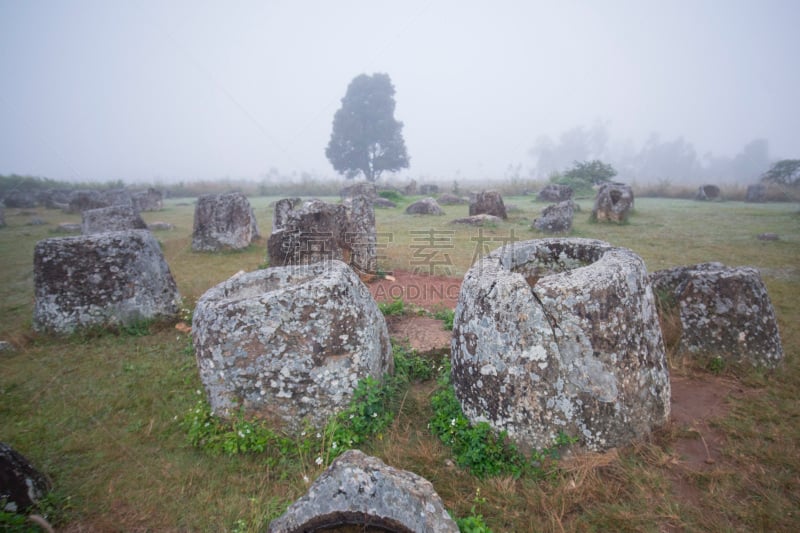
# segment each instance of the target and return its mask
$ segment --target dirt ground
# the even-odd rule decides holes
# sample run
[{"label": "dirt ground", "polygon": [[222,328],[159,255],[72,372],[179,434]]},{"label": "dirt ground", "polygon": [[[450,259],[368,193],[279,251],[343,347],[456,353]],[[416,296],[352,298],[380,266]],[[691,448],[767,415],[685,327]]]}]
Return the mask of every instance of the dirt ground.
[{"label": "dirt ground", "polygon": [[[729,411],[728,398],[745,393],[736,381],[707,374],[690,378],[673,372],[671,376],[672,393],[671,412],[671,423],[679,435],[673,443],[675,458],[673,465],[672,480],[678,493],[691,498],[691,487],[682,480],[693,472],[706,471],[718,467],[722,458],[721,451],[725,443],[725,435],[713,426],[713,420],[724,416]],[[430,311],[445,307],[454,308],[457,302],[461,279],[436,276],[419,275],[409,272],[395,271],[392,280],[381,279],[369,284],[370,290],[378,302],[389,302],[400,296],[406,304],[412,304]],[[444,330],[442,321],[422,316],[405,315],[388,317],[387,323],[392,337],[408,344],[420,354],[439,353],[450,349],[451,332]]]}]

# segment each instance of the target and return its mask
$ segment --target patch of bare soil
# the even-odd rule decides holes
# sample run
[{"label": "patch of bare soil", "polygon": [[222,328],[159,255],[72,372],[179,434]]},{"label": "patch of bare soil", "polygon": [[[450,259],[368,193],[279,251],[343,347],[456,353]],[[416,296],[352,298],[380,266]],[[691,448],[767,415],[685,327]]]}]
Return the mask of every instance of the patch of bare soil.
[{"label": "patch of bare soil", "polygon": [[671,423],[677,435],[673,443],[674,455],[668,474],[675,498],[679,501],[691,506],[702,506],[705,495],[703,490],[697,485],[697,475],[712,475],[716,471],[722,472],[731,469],[721,452],[727,440],[724,433],[713,426],[713,420],[723,418],[730,410],[730,399],[747,394],[740,384],[728,378],[705,375],[698,377],[689,377],[672,373],[671,378],[672,397],[671,408]]},{"label": "patch of bare soil", "polygon": [[[371,281],[368,285],[370,291],[377,302],[389,302],[400,297],[406,304],[432,311],[448,308],[455,309],[462,279],[443,276],[432,276],[399,270],[393,272],[391,276]],[[427,317],[403,315],[387,317],[387,323],[391,337],[408,345],[420,355],[440,353],[450,348],[451,332],[443,328],[443,321]]]},{"label": "patch of bare soil", "polygon": [[433,276],[398,270],[393,272],[391,277],[377,279],[368,284],[368,288],[377,302],[390,302],[395,299],[400,298],[405,302],[430,310],[440,309],[445,307],[454,309],[457,303],[462,278],[457,278],[442,276]]},{"label": "patch of bare soil", "polygon": [[450,348],[451,331],[444,330],[443,321],[427,317],[413,316],[395,316],[386,318],[390,336],[400,342],[407,345],[421,355],[440,353]]},{"label": "patch of bare soil", "polygon": [[696,436],[678,438],[675,444],[676,451],[688,467],[703,470],[714,464],[720,459],[721,449],[724,444],[724,435],[710,424],[711,420],[723,417],[730,410],[726,400],[733,394],[742,392],[737,383],[729,379],[712,376],[704,376],[702,380],[673,374],[671,380],[672,393],[671,416],[672,422],[685,432]]}]

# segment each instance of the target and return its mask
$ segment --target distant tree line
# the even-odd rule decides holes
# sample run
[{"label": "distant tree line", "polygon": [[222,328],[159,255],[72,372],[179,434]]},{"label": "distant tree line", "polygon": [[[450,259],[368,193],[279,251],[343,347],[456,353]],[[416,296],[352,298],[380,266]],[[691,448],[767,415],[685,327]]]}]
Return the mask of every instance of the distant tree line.
[{"label": "distant tree line", "polygon": [[10,175],[0,175],[0,196],[5,195],[9,191],[13,190],[24,191],[42,191],[50,189],[109,189],[124,188],[124,183],[120,180],[115,180],[102,183],[95,183],[85,182],[79,183],[66,181],[43,177],[12,174]]},{"label": "distant tree line", "polygon": [[757,182],[774,162],[770,156],[768,142],[763,139],[756,139],[748,143],[733,157],[721,157],[708,153],[699,155],[693,144],[682,137],[671,140],[664,140],[657,134],[651,135],[641,147],[637,148],[631,143],[612,143],[606,123],[598,122],[588,127],[576,127],[562,133],[557,140],[544,136],[539,138],[528,152],[534,161],[531,173],[532,178],[543,179],[562,173],[577,161],[601,160],[611,165],[616,169],[620,180],[628,182],[660,182],[682,184],[703,182],[744,184]]}]

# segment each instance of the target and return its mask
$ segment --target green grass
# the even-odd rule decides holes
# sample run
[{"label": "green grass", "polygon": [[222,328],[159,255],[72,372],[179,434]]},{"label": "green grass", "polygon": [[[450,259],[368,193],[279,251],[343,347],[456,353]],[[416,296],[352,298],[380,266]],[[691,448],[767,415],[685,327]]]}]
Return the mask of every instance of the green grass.
[{"label": "green grass", "polygon": [[[624,226],[589,223],[591,200],[581,199],[572,235],[599,239],[630,248],[643,257],[649,270],[706,261],[761,268],[777,315],[786,357],[784,367],[775,373],[727,367],[710,370],[691,365],[674,370],[710,377],[713,371],[736,381],[745,394],[734,400],[730,414],[715,423],[727,437],[721,461],[710,471],[688,475],[675,468],[674,429],[657,433],[651,442],[620,449],[618,454],[582,457],[546,479],[524,473],[478,478],[455,464],[453,452],[426,427],[435,414],[429,399],[438,390],[424,359],[404,363],[404,372],[415,377],[400,398],[392,422],[376,437],[363,441],[362,449],[397,467],[409,469],[430,480],[454,517],[477,517],[494,531],[557,531],[760,530],[791,531],[800,529],[800,437],[800,405],[795,396],[800,384],[800,297],[800,217],[796,204],[707,203],[643,198],[636,201],[636,211]],[[303,493],[321,469],[312,460],[277,460],[269,453],[212,455],[191,445],[181,423],[201,388],[187,336],[164,324],[139,324],[127,330],[55,338],[31,332],[33,293],[32,258],[36,241],[52,236],[57,222],[79,222],[80,216],[39,209],[36,214],[50,224],[43,226],[26,226],[29,216],[6,209],[7,227],[0,229],[0,339],[12,342],[18,350],[0,355],[0,436],[51,476],[62,500],[70,503],[58,513],[60,526],[77,530],[129,530],[258,531]],[[377,210],[378,231],[383,236],[380,265],[383,270],[420,270],[462,277],[474,259],[510,239],[524,240],[543,237],[529,226],[544,206],[527,197],[505,198],[522,209],[503,222],[486,229],[449,225],[450,220],[467,215],[468,206],[444,206],[445,217],[406,216],[401,208]],[[188,309],[209,288],[240,270],[253,271],[266,261],[264,239],[240,253],[198,254],[190,251],[193,207],[170,199],[162,212],[143,214],[146,221],[166,220],[177,228],[156,233]],[[262,236],[269,235],[272,198],[253,198]],[[779,242],[760,242],[754,236],[765,231],[779,233]],[[675,488],[675,475],[694,491],[687,495]],[[434,250],[433,263],[419,259]],[[476,494],[483,495],[476,510]]]}]

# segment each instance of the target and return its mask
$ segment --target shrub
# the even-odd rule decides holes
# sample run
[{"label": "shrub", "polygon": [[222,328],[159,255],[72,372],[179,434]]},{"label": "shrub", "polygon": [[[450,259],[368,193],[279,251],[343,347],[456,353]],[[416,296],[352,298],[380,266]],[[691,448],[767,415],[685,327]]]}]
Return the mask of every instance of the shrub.
[{"label": "shrub", "polygon": [[381,197],[396,203],[400,201],[404,198],[402,194],[398,191],[394,190],[382,190],[377,194]]},{"label": "shrub", "polygon": [[396,298],[390,303],[379,303],[378,305],[381,312],[384,316],[402,315],[405,311],[405,304],[402,298]]}]

